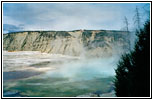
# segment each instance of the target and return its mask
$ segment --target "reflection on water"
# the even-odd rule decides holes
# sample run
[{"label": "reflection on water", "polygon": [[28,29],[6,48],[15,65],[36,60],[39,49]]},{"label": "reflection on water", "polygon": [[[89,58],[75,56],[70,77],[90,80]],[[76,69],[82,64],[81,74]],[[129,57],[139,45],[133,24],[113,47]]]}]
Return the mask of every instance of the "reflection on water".
[{"label": "reflection on water", "polygon": [[21,97],[25,96],[36,97],[66,97],[87,96],[115,96],[113,90],[113,77],[115,73],[114,70],[117,60],[117,59],[113,57],[111,58],[106,58],[89,59],[78,57],[74,57],[56,54],[49,54],[37,52],[30,51],[10,52],[4,51],[3,54],[3,96],[5,97],[9,96],[14,97],[14,96]]}]

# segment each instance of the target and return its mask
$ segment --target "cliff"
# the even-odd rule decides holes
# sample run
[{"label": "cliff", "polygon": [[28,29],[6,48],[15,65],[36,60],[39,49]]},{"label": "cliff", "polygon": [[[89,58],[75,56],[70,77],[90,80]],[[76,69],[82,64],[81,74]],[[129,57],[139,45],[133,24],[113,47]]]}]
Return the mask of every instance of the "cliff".
[{"label": "cliff", "polygon": [[82,55],[91,56],[111,56],[114,52],[119,53],[123,52],[128,50],[129,47],[128,33],[123,31],[119,31],[99,30],[76,30],[74,31],[35,31],[19,32],[4,34],[3,35],[3,50],[14,51],[38,51],[55,54],[60,54],[78,56]]}]

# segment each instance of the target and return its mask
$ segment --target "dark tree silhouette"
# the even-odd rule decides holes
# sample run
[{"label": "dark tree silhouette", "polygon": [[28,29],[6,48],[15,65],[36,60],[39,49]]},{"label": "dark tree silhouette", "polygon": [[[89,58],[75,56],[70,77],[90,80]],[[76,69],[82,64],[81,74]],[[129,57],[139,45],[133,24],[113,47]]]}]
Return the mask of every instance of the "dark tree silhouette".
[{"label": "dark tree silhouette", "polygon": [[120,61],[119,61],[117,69],[114,71],[116,71],[115,86],[116,96],[123,97],[149,97],[150,95],[150,21],[147,21],[144,26],[144,28],[137,31],[137,40],[135,44],[134,50],[129,53],[122,56]]}]

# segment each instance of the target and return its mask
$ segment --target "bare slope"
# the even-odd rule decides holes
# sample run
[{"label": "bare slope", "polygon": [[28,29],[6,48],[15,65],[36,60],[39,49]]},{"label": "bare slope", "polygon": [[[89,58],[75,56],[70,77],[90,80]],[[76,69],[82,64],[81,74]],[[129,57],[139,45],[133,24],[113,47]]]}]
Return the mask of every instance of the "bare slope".
[{"label": "bare slope", "polygon": [[69,55],[76,56],[87,55],[92,57],[93,56],[110,56],[115,52],[120,53],[124,51],[128,50],[129,46],[128,36],[127,32],[122,31],[118,31],[98,30],[76,30],[74,31],[34,31],[20,32],[5,34],[3,34],[3,48],[4,50],[13,51],[39,51],[48,53],[59,54]]}]

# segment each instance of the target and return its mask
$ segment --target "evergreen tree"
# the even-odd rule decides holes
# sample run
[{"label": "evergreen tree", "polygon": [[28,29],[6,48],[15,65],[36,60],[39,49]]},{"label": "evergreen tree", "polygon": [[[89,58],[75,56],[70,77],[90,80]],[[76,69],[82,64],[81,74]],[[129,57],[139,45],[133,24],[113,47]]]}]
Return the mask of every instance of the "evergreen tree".
[{"label": "evergreen tree", "polygon": [[129,53],[122,56],[120,61],[119,61],[117,69],[114,71],[116,71],[115,86],[116,96],[123,97],[149,97],[150,95],[150,23],[151,22],[147,21],[144,26],[144,28],[139,31],[137,31],[137,36],[138,38],[135,44],[134,50]]}]

